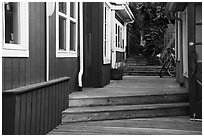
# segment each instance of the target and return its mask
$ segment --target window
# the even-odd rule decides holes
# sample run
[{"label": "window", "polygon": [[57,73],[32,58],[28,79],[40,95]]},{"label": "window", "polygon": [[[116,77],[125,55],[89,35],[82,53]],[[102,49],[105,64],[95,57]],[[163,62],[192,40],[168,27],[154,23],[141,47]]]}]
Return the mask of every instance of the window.
[{"label": "window", "polygon": [[195,40],[196,50],[197,58],[197,62],[202,62],[202,5],[196,5],[196,11],[195,15],[196,13],[195,19],[196,17],[195,32]]},{"label": "window", "polygon": [[3,46],[2,55],[5,57],[29,57],[29,32],[28,19],[29,21],[28,14],[28,3],[26,2],[4,2],[1,10],[3,10],[2,21],[3,19],[3,35],[2,33],[3,39]]},{"label": "window", "polygon": [[117,37],[118,37],[117,24],[115,24],[115,45],[116,43],[115,47],[119,46],[118,45],[118,41]]},{"label": "window", "polygon": [[70,51],[74,52],[76,51],[77,41],[76,43],[77,39],[76,39],[77,37],[77,31],[76,33],[77,28],[76,11],[76,3],[74,2],[70,2]]},{"label": "window", "polygon": [[78,12],[77,14],[78,9],[77,4],[76,2],[69,2],[71,3],[65,2],[58,2],[56,5],[56,12],[57,10],[56,17],[56,57],[77,57],[77,17]]},{"label": "window", "polygon": [[117,20],[116,19],[115,28],[115,47],[117,51],[124,52],[124,31],[123,33],[124,29],[123,31],[124,26]]},{"label": "window", "polygon": [[104,29],[103,33],[104,31],[103,35],[104,33],[103,40],[104,38],[103,43],[103,58],[104,64],[106,64],[110,63],[111,53],[110,40],[111,34],[110,36],[111,32],[110,30],[111,28],[111,21],[110,23],[111,10],[109,6],[108,7],[107,3],[104,3]]},{"label": "window", "polygon": [[59,17],[59,50],[65,50],[66,52],[66,19],[65,19],[61,17]]}]

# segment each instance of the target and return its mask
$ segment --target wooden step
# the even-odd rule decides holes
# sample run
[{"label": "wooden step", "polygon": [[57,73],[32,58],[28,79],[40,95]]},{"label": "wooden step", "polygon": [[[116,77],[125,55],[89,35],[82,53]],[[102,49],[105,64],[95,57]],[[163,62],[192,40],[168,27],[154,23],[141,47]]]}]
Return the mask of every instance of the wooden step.
[{"label": "wooden step", "polygon": [[[124,72],[124,75],[127,76],[159,76],[159,73],[157,72],[136,72],[132,71],[134,72]],[[169,76],[169,74],[165,73],[167,74],[162,74],[165,76]]]},{"label": "wooden step", "polygon": [[87,107],[69,108],[62,112],[62,123],[71,122],[89,121],[104,120],[124,119],[139,118],[155,117],[168,116],[183,116],[188,115],[189,103],[168,103],[166,104],[156,104],[136,105],[132,105],[112,106],[103,106],[91,107]]},{"label": "wooden step", "polygon": [[107,92],[106,95],[102,96],[92,96],[86,97],[84,96],[80,97],[74,96],[70,96],[69,101],[69,107],[77,107],[96,106],[104,106],[123,105],[135,105],[144,104],[163,103],[171,103],[184,102],[188,102],[188,97],[189,97],[188,93],[179,92],[177,93],[173,93],[165,94],[167,93],[159,94],[152,94],[154,93],[148,94],[128,94],[130,95],[120,94],[117,95],[111,94],[109,96]]},{"label": "wooden step", "polygon": [[127,66],[125,67],[131,68],[135,68],[148,69],[161,69],[162,66],[143,66],[135,65],[135,66],[132,64],[127,64]]}]

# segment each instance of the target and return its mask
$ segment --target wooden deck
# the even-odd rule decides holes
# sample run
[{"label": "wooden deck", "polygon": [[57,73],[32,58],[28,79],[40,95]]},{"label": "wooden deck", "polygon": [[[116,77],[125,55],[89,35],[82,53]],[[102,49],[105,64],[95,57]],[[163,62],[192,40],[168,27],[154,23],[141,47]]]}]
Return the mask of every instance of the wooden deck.
[{"label": "wooden deck", "polygon": [[175,78],[169,77],[158,78],[160,77],[158,76],[125,76],[124,75],[123,80],[111,80],[110,84],[102,88],[83,88],[83,91],[81,92],[75,92],[69,95],[70,98],[89,98],[100,97],[119,96],[123,96],[128,95],[126,96],[133,95],[151,95],[160,94],[179,93],[188,93],[188,91],[184,88],[180,87],[178,83],[176,82]]},{"label": "wooden deck", "polygon": [[169,117],[151,118],[133,119],[117,120],[95,121],[89,122],[67,123],[60,125],[55,129],[51,132],[50,131],[49,135],[118,135],[122,134],[129,135],[201,135],[202,133],[202,124],[201,122],[191,121],[190,122],[189,117],[180,116],[178,117]]},{"label": "wooden deck", "polygon": [[[61,135],[59,134],[66,135],[118,135],[122,134],[131,135],[202,135],[202,122],[190,121],[189,116],[178,116],[174,117],[170,117],[143,118],[126,119],[112,120],[96,121],[82,122],[77,122],[65,123],[60,125],[55,129],[48,134],[51,135]],[[165,95],[177,93],[189,93],[186,89],[179,86],[175,79],[176,78],[168,77],[161,78],[153,76],[125,76],[123,80],[113,81],[112,80],[110,84],[103,88],[86,88],[81,92],[77,92],[70,94],[70,98],[75,99],[86,98],[90,99],[94,98],[98,98],[118,96],[145,95],[152,95],[165,94]]]}]

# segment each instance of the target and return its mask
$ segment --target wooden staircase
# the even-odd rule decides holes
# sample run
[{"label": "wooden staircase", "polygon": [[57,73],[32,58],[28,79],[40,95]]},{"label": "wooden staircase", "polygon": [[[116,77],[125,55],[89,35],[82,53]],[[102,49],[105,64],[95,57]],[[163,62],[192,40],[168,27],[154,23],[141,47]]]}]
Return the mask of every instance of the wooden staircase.
[{"label": "wooden staircase", "polygon": [[[126,76],[130,75],[128,76],[159,76],[160,71],[162,66],[156,66],[148,65],[148,61],[147,61],[143,58],[139,57],[141,58],[127,58],[127,59],[125,63],[126,64],[124,68],[124,75]],[[168,76],[168,75],[167,71],[164,75],[163,73],[164,76]]]},{"label": "wooden staircase", "polygon": [[89,121],[104,120],[126,119],[139,118],[155,117],[180,116],[188,115],[189,104],[188,101],[188,92],[185,90],[177,87],[170,90],[171,88],[167,89],[165,85],[163,87],[163,92],[161,86],[158,90],[158,92],[152,90],[156,90],[156,88],[150,88],[146,89],[138,88],[138,91],[130,90],[125,89],[125,85],[120,87],[120,91],[116,88],[109,88],[111,87],[96,89],[90,89],[92,90],[87,89],[83,92],[77,92],[70,94],[69,103],[69,108],[62,112],[62,123],[71,122]]},{"label": "wooden staircase", "polygon": [[131,64],[127,64],[127,65],[124,69],[124,75],[140,76],[159,76],[159,71],[160,73],[161,66],[149,66],[139,65]]}]

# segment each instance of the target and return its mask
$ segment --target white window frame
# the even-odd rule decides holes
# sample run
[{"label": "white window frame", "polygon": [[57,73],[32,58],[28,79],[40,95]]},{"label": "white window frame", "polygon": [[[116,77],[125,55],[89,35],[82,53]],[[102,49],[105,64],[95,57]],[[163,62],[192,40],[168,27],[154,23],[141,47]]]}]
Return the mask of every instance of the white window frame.
[{"label": "white window frame", "polygon": [[[111,8],[109,4],[105,2],[103,8],[104,6],[103,10],[104,8],[103,17],[103,63],[106,64],[110,64],[111,62]],[[105,20],[105,15],[106,17],[106,23]],[[105,11],[106,9],[106,13]],[[106,27],[106,31],[105,29]]]},{"label": "white window frame", "polygon": [[29,57],[29,9],[28,2],[21,2],[19,3],[20,17],[20,42],[19,44],[15,44],[5,43],[5,14],[4,3],[2,3],[1,8],[2,13],[3,11],[2,18],[2,52],[2,56],[5,57]]},{"label": "white window frame", "polygon": [[188,30],[188,16],[186,15],[188,15],[187,11],[188,13],[187,7],[184,11],[183,13],[182,20],[183,26],[182,24],[183,29],[182,27],[183,31],[182,33],[183,37],[183,77],[184,75],[187,79],[189,74],[188,69],[188,32],[187,34]]},{"label": "white window frame", "polygon": [[[178,46],[177,53],[178,56],[177,57],[178,61],[182,60],[181,59],[181,48],[182,44],[181,46],[182,42],[182,31],[181,33],[182,27],[182,22],[180,21],[178,21],[177,33],[178,35],[177,36],[178,44],[177,48]],[[180,12],[178,12],[178,18],[181,18],[182,13]]]},{"label": "white window frame", "polygon": [[[78,2],[75,3],[75,14],[76,12],[75,18],[71,17],[70,12],[70,2],[66,2],[67,4],[67,6],[66,10],[67,8],[66,14],[64,14],[60,12],[59,11],[59,2],[57,2],[56,5],[56,57],[60,58],[61,57],[77,57],[78,45],[77,47],[78,41],[78,11]],[[59,50],[59,16],[63,16],[61,17],[66,18],[66,50]],[[74,22],[76,25],[76,32],[75,39],[76,41],[74,47],[75,45],[75,51],[70,50],[70,22]]]},{"label": "white window frame", "polygon": [[[115,28],[114,30],[114,34],[115,34],[114,40],[115,39],[115,42],[117,41],[117,46],[116,46],[116,43],[115,43],[115,46],[114,46],[116,51],[119,51],[119,52],[125,52],[125,38],[124,38],[124,26],[117,19],[115,19],[115,25],[114,25],[114,28]],[[122,35],[121,38],[122,38],[122,43],[124,39],[123,47],[119,47],[119,41],[118,41],[118,37],[120,36],[118,34],[120,33],[118,32],[118,26],[119,26],[122,32],[121,36]],[[117,34],[115,34],[116,31],[115,29],[116,29],[115,27],[117,23]],[[117,36],[117,39],[116,39],[116,36]]]}]

